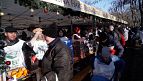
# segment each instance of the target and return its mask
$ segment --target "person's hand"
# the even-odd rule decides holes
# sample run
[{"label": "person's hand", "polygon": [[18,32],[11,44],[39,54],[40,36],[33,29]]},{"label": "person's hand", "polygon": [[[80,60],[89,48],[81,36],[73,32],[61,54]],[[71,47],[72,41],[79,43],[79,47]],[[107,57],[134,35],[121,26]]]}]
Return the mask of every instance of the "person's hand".
[{"label": "person's hand", "polygon": [[33,30],[33,33],[40,32],[44,31],[40,28],[37,28]]},{"label": "person's hand", "polygon": [[116,51],[115,49],[111,49],[110,52],[112,55],[115,55]]},{"label": "person's hand", "polygon": [[36,37],[37,37],[42,34],[42,30],[43,31],[41,28],[37,28],[33,30],[33,34],[34,32]]},{"label": "person's hand", "polygon": [[34,34],[38,36],[42,34],[42,32],[40,31],[38,31]]}]

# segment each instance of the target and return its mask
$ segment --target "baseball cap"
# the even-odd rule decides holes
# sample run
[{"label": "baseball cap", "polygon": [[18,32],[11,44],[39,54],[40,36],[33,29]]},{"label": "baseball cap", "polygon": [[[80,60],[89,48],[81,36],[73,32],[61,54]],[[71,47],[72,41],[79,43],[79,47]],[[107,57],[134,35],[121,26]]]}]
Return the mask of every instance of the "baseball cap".
[{"label": "baseball cap", "polygon": [[17,29],[12,26],[9,26],[5,28],[5,32],[17,32]]}]

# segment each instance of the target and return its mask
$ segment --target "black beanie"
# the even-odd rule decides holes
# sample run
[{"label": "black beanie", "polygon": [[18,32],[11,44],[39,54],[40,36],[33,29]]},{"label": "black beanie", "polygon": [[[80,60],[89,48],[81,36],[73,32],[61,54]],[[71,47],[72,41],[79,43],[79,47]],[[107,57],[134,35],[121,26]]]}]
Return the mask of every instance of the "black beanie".
[{"label": "black beanie", "polygon": [[42,30],[44,31],[42,33],[47,36],[54,38],[58,37],[57,36],[57,26],[53,24],[48,27]]}]

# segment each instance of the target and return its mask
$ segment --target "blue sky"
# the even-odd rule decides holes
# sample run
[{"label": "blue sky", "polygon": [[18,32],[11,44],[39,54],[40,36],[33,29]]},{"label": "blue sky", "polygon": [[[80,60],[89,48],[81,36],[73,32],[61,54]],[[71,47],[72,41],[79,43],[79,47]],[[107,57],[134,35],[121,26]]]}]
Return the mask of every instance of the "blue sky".
[{"label": "blue sky", "polygon": [[[103,10],[104,11],[108,12],[108,11],[111,6],[111,2],[115,0],[102,0],[100,1],[94,5],[93,6],[97,7]],[[89,1],[95,1],[93,0],[86,0]],[[85,0],[81,0],[79,1],[83,1]]]}]

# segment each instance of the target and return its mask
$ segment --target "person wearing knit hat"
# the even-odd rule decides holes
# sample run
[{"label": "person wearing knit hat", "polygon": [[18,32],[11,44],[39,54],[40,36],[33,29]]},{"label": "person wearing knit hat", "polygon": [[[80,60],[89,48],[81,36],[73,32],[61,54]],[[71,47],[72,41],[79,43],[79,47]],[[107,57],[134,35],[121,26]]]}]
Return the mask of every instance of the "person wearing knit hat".
[{"label": "person wearing knit hat", "polygon": [[114,63],[111,58],[110,49],[109,47],[104,47],[100,49],[100,53],[98,53],[94,60],[93,66],[94,64],[93,71],[93,75],[91,79],[91,81],[112,81],[113,76],[115,71],[115,67]]},{"label": "person wearing knit hat", "polygon": [[111,56],[110,49],[109,47],[103,47],[102,50],[101,55],[106,58],[109,58]]},{"label": "person wearing knit hat", "polygon": [[44,37],[45,40],[49,47],[42,60],[41,65],[41,71],[42,69],[41,73],[43,74],[41,78],[41,81],[58,81],[56,80],[61,81],[72,81],[73,71],[73,67],[71,55],[72,52],[71,51],[60,39],[60,38],[55,37],[57,36],[56,32],[57,33],[55,26],[54,27],[50,26],[50,27],[44,29],[42,33],[43,33]]}]

